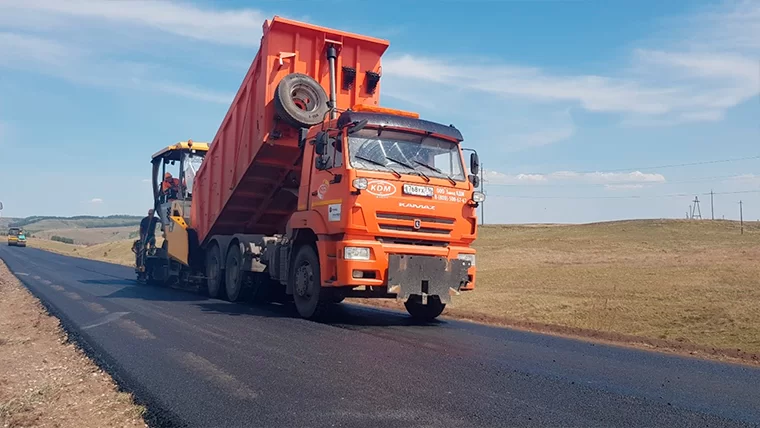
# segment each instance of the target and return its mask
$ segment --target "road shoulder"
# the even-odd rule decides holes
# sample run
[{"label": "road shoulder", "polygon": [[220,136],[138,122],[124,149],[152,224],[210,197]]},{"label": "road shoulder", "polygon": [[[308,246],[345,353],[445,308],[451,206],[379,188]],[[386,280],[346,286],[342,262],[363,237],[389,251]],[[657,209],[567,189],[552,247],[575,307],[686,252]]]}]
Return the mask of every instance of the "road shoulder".
[{"label": "road shoulder", "polygon": [[101,427],[105,426],[146,427],[143,417],[144,408],[135,404],[130,394],[119,391],[111,377],[99,368],[74,344],[70,342],[58,319],[48,314],[38,299],[33,296],[9,270],[0,260],[0,427],[28,426],[45,427]]}]

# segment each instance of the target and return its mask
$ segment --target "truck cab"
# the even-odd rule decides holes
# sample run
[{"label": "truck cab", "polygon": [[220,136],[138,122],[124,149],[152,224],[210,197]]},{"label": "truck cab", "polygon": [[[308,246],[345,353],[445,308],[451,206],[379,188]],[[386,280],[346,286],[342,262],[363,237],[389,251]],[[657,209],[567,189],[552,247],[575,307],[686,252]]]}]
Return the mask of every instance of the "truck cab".
[{"label": "truck cab", "polygon": [[311,217],[310,223],[322,222],[327,235],[340,236],[340,240],[324,240],[324,265],[329,267],[322,275],[323,282],[334,285],[336,294],[355,295],[354,289],[416,302],[429,307],[428,296],[443,304],[450,301],[450,295],[475,288],[475,250],[470,247],[477,234],[476,208],[484,196],[475,190],[479,161],[476,153],[470,157],[470,176],[466,172],[461,146],[462,136],[457,128],[419,119],[415,113],[360,105],[344,112],[323,131],[318,128],[307,133],[304,146],[313,146],[304,160],[304,165],[314,165],[308,180],[303,180],[299,196],[299,213],[314,213],[295,217],[291,225],[296,228],[300,217]]}]

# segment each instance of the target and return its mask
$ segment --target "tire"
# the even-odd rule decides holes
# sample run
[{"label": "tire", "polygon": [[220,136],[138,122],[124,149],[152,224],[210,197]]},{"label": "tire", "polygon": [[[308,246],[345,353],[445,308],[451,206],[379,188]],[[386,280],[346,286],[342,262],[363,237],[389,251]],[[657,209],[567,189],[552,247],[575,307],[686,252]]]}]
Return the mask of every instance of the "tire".
[{"label": "tire", "polygon": [[321,85],[314,79],[304,74],[294,73],[285,76],[279,83],[276,89],[274,100],[275,109],[279,117],[291,125],[297,127],[310,127],[323,122],[329,109],[327,105],[328,97]]},{"label": "tire", "polygon": [[431,321],[439,316],[445,308],[446,304],[442,303],[438,296],[428,296],[428,300],[427,305],[423,305],[421,301],[421,296],[417,295],[412,295],[404,304],[409,314],[415,319],[422,321]]},{"label": "tire", "polygon": [[221,270],[222,262],[218,245],[214,244],[209,248],[206,260],[207,292],[209,297],[216,298],[220,297],[220,292],[224,287],[225,279],[222,273],[222,268]]},{"label": "tire", "polygon": [[225,268],[225,287],[227,300],[231,302],[239,301],[243,293],[245,274],[241,269],[242,261],[242,255],[238,243],[230,247],[227,254]]},{"label": "tire", "polygon": [[292,286],[294,302],[299,314],[302,318],[315,320],[324,317],[329,310],[330,301],[329,296],[321,286],[321,276],[318,256],[314,248],[310,245],[304,245],[299,248],[293,263],[289,280]]}]

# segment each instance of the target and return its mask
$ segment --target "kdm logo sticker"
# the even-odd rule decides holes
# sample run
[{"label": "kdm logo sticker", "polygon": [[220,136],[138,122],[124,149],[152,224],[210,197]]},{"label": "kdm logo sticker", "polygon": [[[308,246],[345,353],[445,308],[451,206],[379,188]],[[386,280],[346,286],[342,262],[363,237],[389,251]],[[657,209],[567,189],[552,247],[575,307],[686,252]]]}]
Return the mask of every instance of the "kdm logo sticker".
[{"label": "kdm logo sticker", "polygon": [[322,184],[318,187],[317,195],[319,199],[323,199],[329,188],[329,181],[325,179]]},{"label": "kdm logo sticker", "polygon": [[378,197],[386,197],[391,196],[395,194],[397,190],[395,185],[389,182],[382,180],[373,180],[368,182],[366,191]]}]

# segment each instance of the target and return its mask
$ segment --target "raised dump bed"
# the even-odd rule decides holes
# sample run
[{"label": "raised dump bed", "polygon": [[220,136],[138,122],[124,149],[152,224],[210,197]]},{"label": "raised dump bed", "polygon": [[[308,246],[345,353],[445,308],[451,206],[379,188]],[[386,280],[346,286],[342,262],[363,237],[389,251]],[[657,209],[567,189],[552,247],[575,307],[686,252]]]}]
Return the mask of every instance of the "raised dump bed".
[{"label": "raised dump bed", "polygon": [[[389,45],[387,41],[275,17],[264,24],[260,48],[240,87],[212,143],[204,162],[195,179],[192,209],[192,223],[201,244],[214,235],[231,235],[236,233],[261,234],[282,233],[291,214],[296,212],[301,169],[301,151],[298,146],[298,128],[321,124],[328,113],[326,94],[331,94],[328,57],[331,45],[337,50],[335,99],[337,108],[345,109],[358,104],[379,105],[379,78],[381,71],[381,57]],[[299,78],[299,73],[315,79],[325,92],[312,89],[309,80]]]}]

